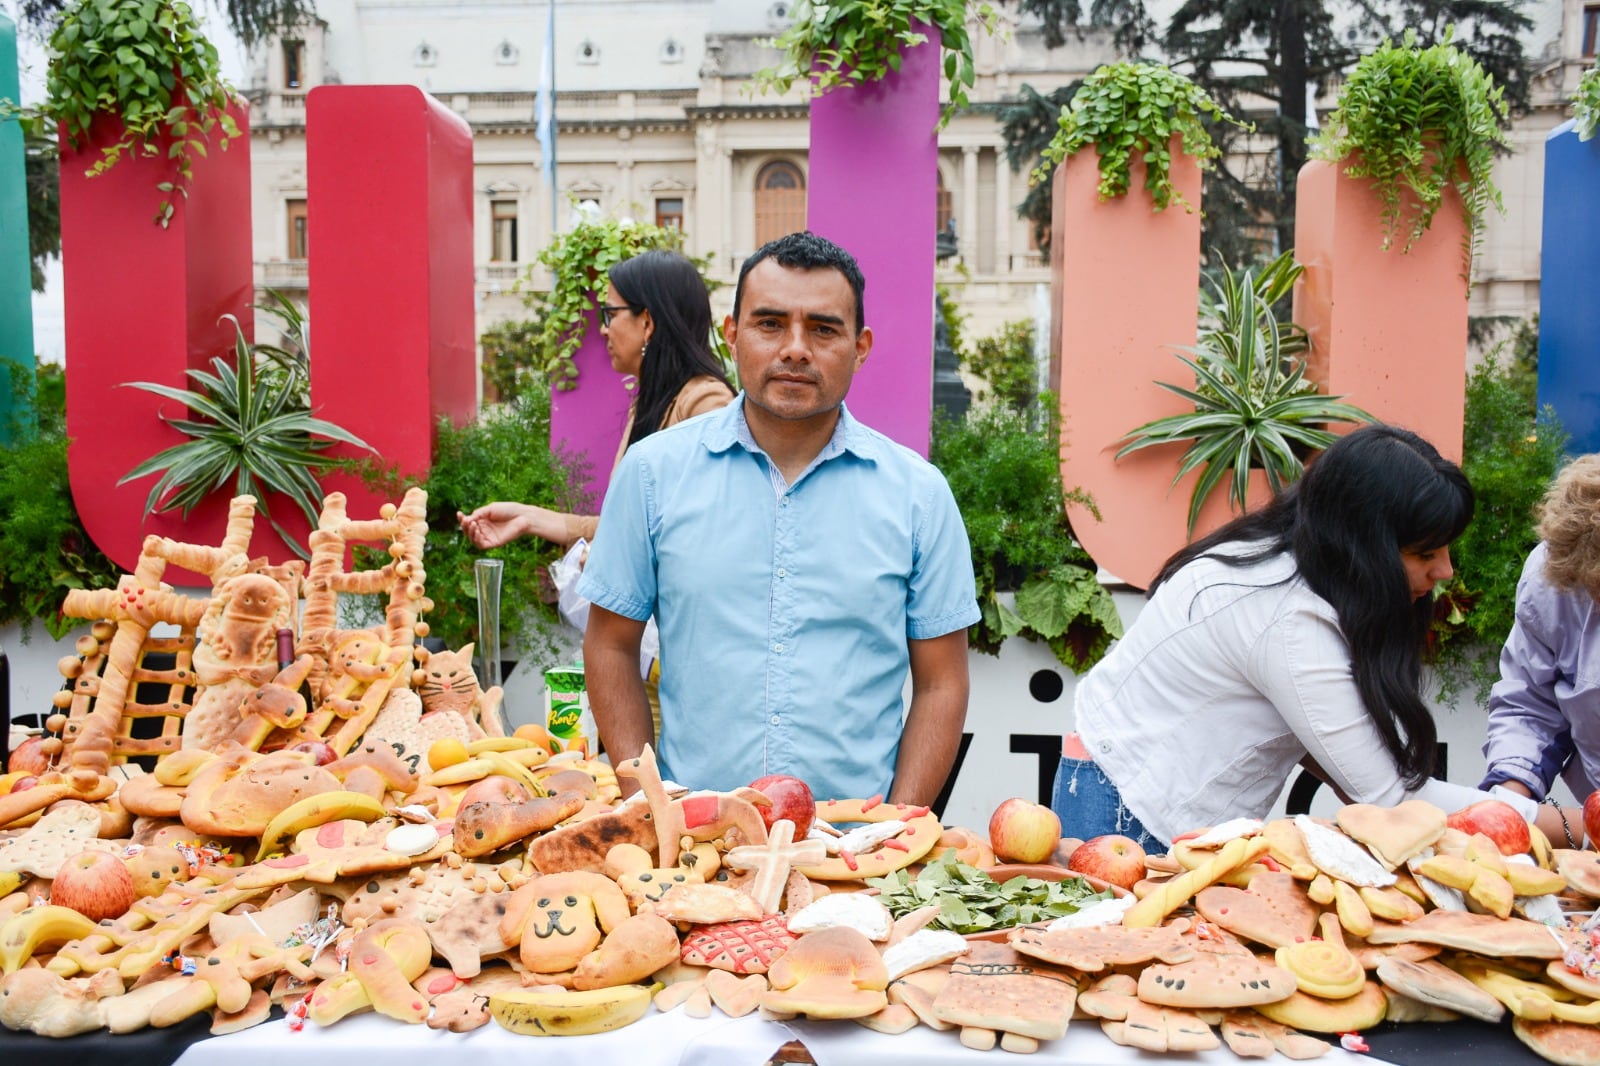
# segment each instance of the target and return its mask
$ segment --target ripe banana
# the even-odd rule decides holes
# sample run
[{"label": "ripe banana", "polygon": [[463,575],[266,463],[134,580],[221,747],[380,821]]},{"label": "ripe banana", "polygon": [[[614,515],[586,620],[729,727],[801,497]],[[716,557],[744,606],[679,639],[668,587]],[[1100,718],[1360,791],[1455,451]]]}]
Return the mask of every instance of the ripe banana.
[{"label": "ripe banana", "polygon": [[27,877],[19,871],[0,872],[0,899],[15,892]]},{"label": "ripe banana", "polygon": [[87,937],[97,929],[96,923],[75,910],[57,905],[39,905],[19,912],[0,927],[0,969],[8,974],[16,971],[40,948],[48,944],[59,944]]},{"label": "ripe banana", "polygon": [[286,852],[289,846],[300,832],[337,820],[354,819],[371,822],[385,815],[382,804],[368,795],[351,791],[338,790],[318,794],[301,799],[274,816],[262,834],[261,845],[256,857],[257,862]]},{"label": "ripe banana", "polygon": [[533,747],[532,741],[512,736],[486,737],[467,743],[466,748],[469,754],[476,754],[487,751],[506,752]]},{"label": "ripe banana", "polygon": [[568,1036],[587,1035],[615,1030],[638,1021],[650,1008],[654,992],[660,987],[632,984],[584,991],[553,991],[547,992],[517,989],[491,994],[489,1005],[491,1015],[502,1027],[519,1034],[537,1036]]},{"label": "ripe banana", "polygon": [[484,751],[474,757],[489,764],[491,773],[504,775],[524,785],[533,798],[547,797],[549,793],[540,780],[531,770],[504,753],[492,751]]},{"label": "ripe banana", "polygon": [[1529,822],[1529,828],[1532,856],[1539,867],[1546,870],[1552,870],[1554,866],[1552,854],[1552,846],[1547,836],[1535,825]]},{"label": "ripe banana", "polygon": [[492,769],[483,758],[478,757],[434,769],[421,778],[421,784],[439,787],[468,783],[479,780],[490,775]]}]

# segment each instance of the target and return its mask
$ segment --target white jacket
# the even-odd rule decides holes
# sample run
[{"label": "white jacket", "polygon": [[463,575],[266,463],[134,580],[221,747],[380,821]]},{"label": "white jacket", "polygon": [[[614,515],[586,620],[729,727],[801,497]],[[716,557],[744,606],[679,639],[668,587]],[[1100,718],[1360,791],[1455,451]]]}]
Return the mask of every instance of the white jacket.
[{"label": "white jacket", "polygon": [[[1076,726],[1090,754],[1117,786],[1128,809],[1154,834],[1163,839],[1239,816],[1266,817],[1297,763],[1308,753],[1352,801],[1391,806],[1414,796],[1451,811],[1490,795],[1436,779],[1409,793],[1362,702],[1353,679],[1349,653],[1332,606],[1306,586],[1286,552],[1248,567],[1233,567],[1212,558],[1189,563],[1155,593],[1127,634],[1075,687]],[[1531,820],[1538,807],[1532,800],[1496,792]]]}]

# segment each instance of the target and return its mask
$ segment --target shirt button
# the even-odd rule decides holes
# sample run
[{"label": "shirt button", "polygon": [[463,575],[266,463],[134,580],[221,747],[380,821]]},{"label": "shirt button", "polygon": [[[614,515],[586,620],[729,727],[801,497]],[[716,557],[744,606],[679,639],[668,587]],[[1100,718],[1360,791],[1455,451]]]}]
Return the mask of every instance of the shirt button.
[{"label": "shirt button", "polygon": [[786,568],[780,567],[776,570],[777,577],[782,578],[786,577],[787,573]]},{"label": "shirt button", "polygon": [[784,647],[781,643],[772,645],[772,651],[775,653],[780,653],[780,654],[784,651]]},{"label": "shirt button", "polygon": [[1111,744],[1108,742],[1102,742],[1099,746],[1100,751],[1103,753],[1109,753],[1112,748]]},{"label": "shirt button", "polygon": [[780,721],[779,715],[773,714],[770,719],[770,723],[773,725],[778,725]]}]

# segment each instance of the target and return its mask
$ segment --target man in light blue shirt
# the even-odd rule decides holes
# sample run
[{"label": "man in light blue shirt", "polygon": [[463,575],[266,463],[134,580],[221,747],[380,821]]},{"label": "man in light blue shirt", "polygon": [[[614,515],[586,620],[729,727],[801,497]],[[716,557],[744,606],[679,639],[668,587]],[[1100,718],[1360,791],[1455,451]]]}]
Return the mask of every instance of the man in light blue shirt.
[{"label": "man in light blue shirt", "polygon": [[[770,242],[744,263],[724,334],[735,355],[743,391],[731,406],[655,434],[631,447],[613,476],[579,592],[593,602],[584,646],[588,692],[605,747],[615,762],[654,742],[664,773],[688,787],[728,790],[775,772],[807,780],[819,799],[885,795],[894,802],[931,803],[943,785],[957,753],[969,693],[966,629],[979,619],[967,536],[947,483],[924,459],[853,419],[842,403],[873,342],[864,320],[860,268],[844,249],[807,232]],[[655,739],[638,664],[639,638],[653,612],[661,632],[661,736]],[[908,669],[912,680],[912,703],[903,716],[902,691]]]}]

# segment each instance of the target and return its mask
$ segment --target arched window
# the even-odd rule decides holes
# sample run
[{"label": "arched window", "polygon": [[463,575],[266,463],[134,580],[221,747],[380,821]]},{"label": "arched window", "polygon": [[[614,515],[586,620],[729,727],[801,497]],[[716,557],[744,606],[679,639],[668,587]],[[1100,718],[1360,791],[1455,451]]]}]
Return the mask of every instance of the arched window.
[{"label": "arched window", "polygon": [[755,242],[757,247],[786,234],[804,229],[806,225],[806,202],[805,179],[798,167],[788,161],[774,161],[763,166],[757,175],[755,193]]}]

